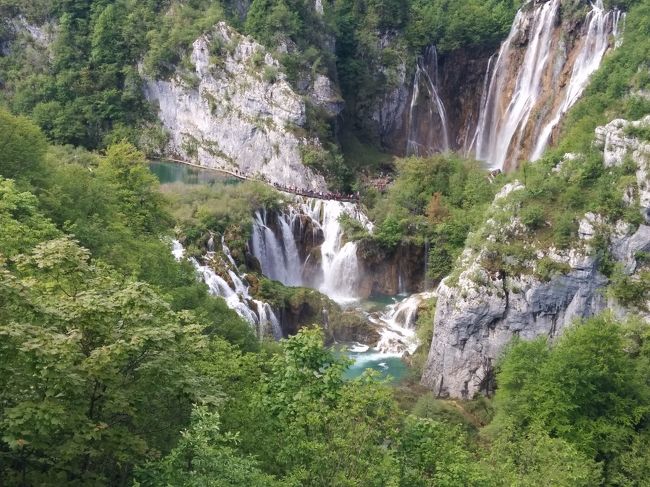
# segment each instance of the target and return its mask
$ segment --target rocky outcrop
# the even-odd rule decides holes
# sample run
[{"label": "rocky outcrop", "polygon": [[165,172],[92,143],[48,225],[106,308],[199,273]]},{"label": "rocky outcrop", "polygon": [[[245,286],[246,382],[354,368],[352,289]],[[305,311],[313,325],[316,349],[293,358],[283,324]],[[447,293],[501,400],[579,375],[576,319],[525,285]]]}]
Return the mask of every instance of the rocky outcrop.
[{"label": "rocky outcrop", "polygon": [[295,186],[306,189],[322,190],[326,187],[324,178],[302,164],[302,151],[307,146],[319,146],[319,140],[308,140],[300,135],[306,121],[304,101],[285,80],[278,62],[260,45],[249,38],[239,34],[221,21],[211,33],[202,36],[194,42],[188,68],[180,68],[170,80],[146,80],[144,89],[147,99],[157,105],[159,117],[170,137],[167,152],[171,155],[209,167],[235,171],[251,177],[263,177],[273,183]]},{"label": "rocky outcrop", "polygon": [[394,296],[398,294],[410,294],[423,291],[423,286],[425,275],[425,247],[404,243],[395,250],[388,252],[380,248],[374,243],[362,242],[359,247],[358,253],[362,276],[360,282],[360,295],[367,298],[372,295],[379,295]]},{"label": "rocky outcrop", "polygon": [[[579,239],[570,249],[541,248],[538,244],[528,244],[516,251],[515,241],[521,242],[527,231],[517,218],[517,193],[525,188],[522,184],[514,183],[506,186],[497,196],[484,227],[463,254],[456,273],[446,278],[439,287],[433,338],[427,363],[421,382],[442,397],[471,398],[478,393],[490,394],[494,387],[493,376],[494,364],[506,345],[516,336],[527,339],[545,336],[552,340],[576,319],[592,316],[608,308],[621,316],[630,311],[605,293],[609,280],[601,273],[597,253],[593,251],[592,241],[598,233],[609,234],[611,256],[622,265],[624,272],[633,278],[647,265],[642,256],[650,250],[650,225],[636,227],[621,221],[611,222],[602,215],[587,213],[580,222]],[[619,120],[598,129],[598,143],[605,149],[605,164],[620,164],[627,158],[637,166],[637,182],[626,193],[630,205],[639,205],[647,218],[648,144],[631,135],[630,127],[650,126],[650,119],[635,125]],[[644,309],[648,309],[649,302],[644,306],[630,310],[649,319]],[[561,165],[554,171],[563,174]]]},{"label": "rocky outcrop", "polygon": [[627,191],[625,196],[631,199],[638,198],[640,207],[647,209],[644,215],[646,222],[650,223],[650,140],[641,138],[634,135],[641,130],[650,133],[650,116],[646,116],[643,120],[629,122],[622,119],[615,120],[604,126],[596,129],[596,145],[604,151],[604,162],[607,167],[623,165],[628,159],[637,165],[636,174],[637,184],[630,195]]}]

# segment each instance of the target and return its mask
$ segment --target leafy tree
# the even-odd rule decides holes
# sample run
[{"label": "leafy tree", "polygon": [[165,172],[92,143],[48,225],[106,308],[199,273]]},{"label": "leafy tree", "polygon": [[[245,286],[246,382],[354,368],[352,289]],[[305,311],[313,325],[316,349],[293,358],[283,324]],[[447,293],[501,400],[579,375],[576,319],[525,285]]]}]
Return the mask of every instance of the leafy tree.
[{"label": "leafy tree", "polygon": [[428,486],[433,485],[442,487],[486,485],[487,478],[473,457],[467,446],[468,439],[460,427],[437,421],[410,416],[406,420],[405,424],[400,434],[399,454],[401,459],[402,471],[401,486],[408,487]]},{"label": "leafy tree", "polygon": [[59,233],[53,224],[49,221],[39,212],[37,199],[33,194],[26,192],[20,192],[13,181],[0,178],[0,227],[2,231],[0,235],[0,258],[10,258],[29,249],[45,239],[56,237]]},{"label": "leafy tree", "polygon": [[64,483],[126,485],[133,465],[168,447],[188,417],[191,403],[203,399],[208,400],[215,381],[198,374],[193,363],[206,349],[206,340],[190,315],[175,312],[147,285],[122,278],[106,267],[91,262],[87,251],[67,237],[40,243],[30,253],[14,257],[15,272],[3,265],[0,298],[5,304],[0,327],[2,361],[0,385],[2,452],[6,459],[1,474],[7,484],[60,485]]},{"label": "leafy tree", "polygon": [[28,179],[37,174],[41,167],[47,147],[46,141],[37,126],[25,117],[16,117],[0,108],[0,176],[12,179]]},{"label": "leafy tree", "polygon": [[602,484],[601,466],[588,456],[578,450],[570,443],[562,439],[550,437],[546,432],[534,430],[522,435],[517,434],[503,435],[492,446],[489,459],[493,485],[512,486],[524,486],[539,487],[551,485],[561,487],[587,487]]},{"label": "leafy tree", "polygon": [[515,343],[505,356],[499,368],[496,399],[497,413],[492,428],[516,442],[529,431],[542,433],[553,439],[560,439],[586,457],[603,464],[606,479],[610,476],[611,466],[626,450],[636,434],[636,428],[642,427],[647,420],[648,409],[645,404],[648,392],[647,381],[637,370],[635,358],[629,352],[623,329],[611,316],[605,315],[587,321],[567,331],[554,347],[549,348],[543,339]]},{"label": "leafy tree", "polygon": [[166,457],[139,470],[136,475],[139,480],[138,485],[147,486],[171,485],[181,487],[238,487],[246,485],[252,487],[272,487],[281,484],[259,470],[255,461],[239,455],[236,450],[237,436],[221,432],[219,414],[210,412],[206,407],[195,407],[192,412],[192,421],[189,429],[182,432],[180,442]]}]

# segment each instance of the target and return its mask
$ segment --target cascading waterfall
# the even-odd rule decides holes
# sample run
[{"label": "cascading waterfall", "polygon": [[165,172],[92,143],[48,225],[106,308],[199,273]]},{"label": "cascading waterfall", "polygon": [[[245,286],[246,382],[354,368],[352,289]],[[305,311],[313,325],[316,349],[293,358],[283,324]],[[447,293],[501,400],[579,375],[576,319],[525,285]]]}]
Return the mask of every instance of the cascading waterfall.
[{"label": "cascading waterfall", "polygon": [[419,309],[423,302],[433,297],[436,293],[428,292],[412,295],[400,302],[390,306],[382,313],[369,316],[370,321],[382,327],[381,338],[375,349],[381,353],[393,354],[396,353],[400,355],[406,352],[413,354],[419,345],[415,330],[415,326]]},{"label": "cascading waterfall", "polygon": [[299,286],[303,285],[302,274],[302,265],[296,244],[293,231],[297,213],[290,208],[288,212],[283,212],[279,215],[278,222],[280,226],[279,236],[270,228],[265,208],[255,213],[251,245],[253,254],[257,257],[261,265],[263,274],[272,279],[279,281],[288,286]]},{"label": "cascading waterfall", "polygon": [[[229,249],[222,237],[222,252],[227,261],[221,262],[221,267],[225,269],[231,281],[231,284],[213,270],[211,266],[201,264],[196,258],[190,258],[189,260],[207,285],[212,295],[222,297],[230,308],[254,327],[258,337],[272,336],[276,339],[281,339],[283,334],[280,323],[271,306],[267,303],[252,298],[249,293],[249,286],[244,275],[239,274]],[[177,261],[184,258],[185,250],[180,242],[173,240],[172,245],[172,252]],[[205,257],[207,261],[215,259],[216,255],[214,250],[209,250]],[[214,249],[214,237],[210,238],[209,248]]]},{"label": "cascading waterfall", "polygon": [[511,150],[517,151],[530,115],[542,91],[543,74],[550,58],[551,36],[560,5],[560,0],[552,0],[537,7],[533,13],[530,41],[521,64],[510,100],[507,84],[512,61],[512,51],[516,40],[520,38],[527,28],[528,15],[523,9],[518,12],[509,35],[500,50],[489,86],[485,104],[482,109],[476,136],[476,157],[489,163],[491,167],[502,168]]},{"label": "cascading waterfall", "polygon": [[586,21],[586,31],[583,35],[582,45],[573,66],[572,74],[561,105],[557,108],[555,116],[543,129],[530,159],[534,161],[541,157],[549,142],[553,131],[562,118],[577,101],[587,86],[591,75],[597,70],[609,46],[609,34],[614,34],[616,47],[618,45],[620,34],[618,25],[625,14],[618,10],[606,12],[602,0],[597,0],[588,15]]},{"label": "cascading waterfall", "polygon": [[[408,118],[408,123],[406,155],[427,155],[420,153],[420,147],[425,144],[418,142],[419,133],[422,123],[428,126],[435,125],[435,121],[440,123],[440,133],[435,134],[442,153],[450,150],[450,142],[449,129],[446,111],[438,92],[438,60],[436,47],[432,45],[427,48],[424,55],[417,58]],[[421,95],[420,87],[423,82],[426,89],[426,95],[431,99],[427,102],[427,120],[422,122],[415,119]]]},{"label": "cascading waterfall", "polygon": [[[508,37],[502,45],[494,63],[490,59],[486,74],[486,81],[477,128],[469,150],[474,152],[477,159],[485,161],[493,168],[507,168],[522,158],[538,159],[543,153],[551,139],[553,131],[567,111],[576,103],[586,87],[590,77],[598,68],[610,44],[610,35],[615,37],[614,47],[620,43],[620,25],[624,16],[619,10],[605,11],[602,0],[596,0],[585,19],[583,31],[578,42],[577,54],[562,58],[563,49],[556,27],[560,9],[560,0],[550,0],[531,9],[530,1],[517,13]],[[562,71],[571,68],[568,82],[562,83]],[[523,39],[528,39],[522,59],[520,46]],[[534,141],[530,146],[524,140]]]},{"label": "cascading waterfall", "polygon": [[[277,224],[270,227],[265,209],[257,211],[254,218],[253,233],[251,240],[251,250],[260,263],[263,273],[268,277],[279,281],[288,286],[313,286],[339,303],[357,299],[359,279],[361,270],[357,259],[357,244],[353,242],[345,242],[343,231],[339,219],[344,213],[357,220],[370,229],[372,225],[354,203],[298,197],[292,205],[276,214]],[[307,217],[311,222],[313,229],[321,229],[323,240],[320,246],[321,254],[321,275],[314,283],[314,276],[305,276],[303,271],[309,255],[302,260],[296,242],[301,217]]]}]

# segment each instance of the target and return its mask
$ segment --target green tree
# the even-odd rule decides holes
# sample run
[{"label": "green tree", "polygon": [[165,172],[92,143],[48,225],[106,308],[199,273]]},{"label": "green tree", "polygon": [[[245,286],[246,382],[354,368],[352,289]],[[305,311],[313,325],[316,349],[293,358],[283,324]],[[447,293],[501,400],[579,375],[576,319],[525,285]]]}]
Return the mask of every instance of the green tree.
[{"label": "green tree", "polygon": [[206,350],[207,342],[190,314],[174,312],[148,285],[124,279],[109,269],[89,261],[89,253],[70,239],[62,238],[39,243],[30,253],[14,257],[15,270],[3,264],[1,269],[0,300],[3,304],[0,323],[0,407],[3,465],[0,474],[5,485],[59,485],[66,483],[89,485],[126,485],[133,465],[144,461],[157,451],[167,449],[188,419],[191,403],[209,399],[216,389],[214,380],[199,374],[193,364]]},{"label": "green tree", "polygon": [[282,485],[272,477],[261,472],[254,460],[239,455],[236,450],[237,436],[221,432],[219,415],[210,411],[205,407],[195,407],[192,412],[192,421],[189,429],[181,432],[181,438],[178,444],[166,457],[139,470],[136,476],[142,486],[156,486],[167,485],[181,487],[238,487],[242,486],[259,487],[270,487]]},{"label": "green tree", "polygon": [[35,176],[41,168],[47,147],[46,141],[38,127],[25,117],[17,117],[0,108],[0,176],[12,179],[28,179]]}]

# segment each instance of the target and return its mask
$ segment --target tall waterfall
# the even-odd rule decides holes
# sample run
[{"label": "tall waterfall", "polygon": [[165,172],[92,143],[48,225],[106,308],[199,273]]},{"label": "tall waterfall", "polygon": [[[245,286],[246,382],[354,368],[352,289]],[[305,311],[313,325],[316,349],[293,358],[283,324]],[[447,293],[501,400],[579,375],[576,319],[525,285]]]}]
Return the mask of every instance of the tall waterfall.
[{"label": "tall waterfall", "polygon": [[[567,52],[560,39],[561,35],[556,27],[560,9],[560,0],[550,0],[531,9],[530,1],[517,14],[508,37],[504,42],[494,63],[489,63],[486,78],[490,80],[483,100],[473,146],[476,158],[485,161],[493,168],[505,168],[523,158],[539,158],[550,141],[553,130],[567,111],[578,99],[587,85],[590,76],[599,66],[605,53],[610,45],[610,35],[618,33],[618,24],[622,14],[617,11],[605,12],[602,0],[596,0],[586,18],[575,56]],[[571,74],[567,83],[562,82],[564,70],[569,70]],[[524,52],[520,46],[524,39],[528,39]],[[534,141],[526,144],[523,140]]]},{"label": "tall waterfall", "polygon": [[[251,251],[259,261],[263,272],[267,277],[277,280],[288,286],[307,286],[316,288],[336,301],[341,302],[353,300],[358,296],[358,289],[361,271],[357,256],[357,244],[353,242],[346,242],[339,218],[345,214],[355,219],[370,229],[371,224],[356,204],[330,200],[322,200],[299,197],[289,207],[275,214],[275,221],[271,223],[265,210],[258,210],[255,215],[251,243]],[[307,275],[306,268],[313,269],[308,260],[316,258],[312,255],[300,256],[296,240],[300,237],[304,218],[308,220],[312,227],[312,232],[320,234],[320,240],[313,242],[315,246],[320,246],[320,275]]]},{"label": "tall waterfall", "polygon": [[[432,45],[427,47],[425,54],[417,59],[408,117],[408,122],[406,155],[427,155],[422,153],[419,147],[425,147],[443,152],[449,151],[450,147],[449,125],[445,108],[438,92],[438,59],[436,47]],[[417,108],[423,103],[427,104],[423,119],[420,118],[420,112]],[[423,84],[425,89],[424,93],[420,90]],[[424,95],[425,100],[421,100]]]},{"label": "tall waterfall", "polygon": [[[253,326],[258,337],[272,336],[276,339],[281,339],[283,334],[280,323],[271,306],[267,303],[252,298],[249,293],[249,286],[245,276],[239,273],[228,247],[222,238],[221,256],[211,249],[204,258],[206,262],[215,261],[220,258],[219,268],[225,269],[230,283],[223,277],[216,273],[210,265],[203,265],[195,258],[188,259],[207,285],[212,295],[221,297],[225,300],[227,305],[246,321]],[[179,241],[173,240],[172,245],[172,252],[177,261],[184,258],[185,250]],[[214,240],[211,236],[209,248],[214,249]]]},{"label": "tall waterfall", "polygon": [[591,75],[597,70],[609,46],[609,37],[610,33],[614,35],[616,44],[620,35],[618,26],[621,19],[624,15],[621,11],[617,10],[606,12],[602,0],[597,0],[587,16],[585,32],[583,34],[582,45],[574,63],[572,73],[561,104],[557,109],[554,118],[543,128],[531,157],[533,161],[541,157],[549,142],[554,128],[558,125],[561,119],[577,101],[587,86]]},{"label": "tall waterfall", "polygon": [[485,104],[482,109],[476,139],[476,157],[487,162],[493,167],[502,168],[511,149],[517,152],[529,117],[542,91],[543,73],[547,66],[550,56],[551,36],[560,5],[560,0],[552,0],[537,7],[532,17],[530,41],[521,64],[517,69],[518,75],[510,96],[507,84],[512,61],[512,51],[516,40],[521,38],[527,27],[528,14],[522,9],[517,14],[509,35],[500,50],[491,79]]}]

